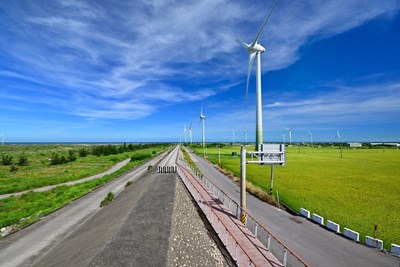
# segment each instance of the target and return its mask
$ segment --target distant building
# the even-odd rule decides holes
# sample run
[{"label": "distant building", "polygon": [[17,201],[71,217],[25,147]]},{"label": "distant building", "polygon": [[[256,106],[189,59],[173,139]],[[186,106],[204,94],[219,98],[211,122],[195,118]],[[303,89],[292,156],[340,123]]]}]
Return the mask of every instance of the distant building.
[{"label": "distant building", "polygon": [[348,143],[348,146],[352,148],[361,148],[362,147],[362,143]]}]

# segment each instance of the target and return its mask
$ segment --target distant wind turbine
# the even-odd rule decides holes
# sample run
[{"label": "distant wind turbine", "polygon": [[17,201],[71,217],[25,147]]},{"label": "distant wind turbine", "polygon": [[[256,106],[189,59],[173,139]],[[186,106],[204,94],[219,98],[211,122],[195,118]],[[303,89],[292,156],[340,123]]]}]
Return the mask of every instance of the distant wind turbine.
[{"label": "distant wind turbine", "polygon": [[341,136],[339,131],[338,129],[336,134],[337,140],[337,142],[340,143],[340,140]]},{"label": "distant wind turbine", "polygon": [[259,148],[259,145],[263,143],[262,111],[261,78],[261,53],[265,52],[265,48],[258,43],[259,38],[265,26],[277,4],[280,0],[276,0],[276,1],[270,10],[268,14],[256,36],[252,43],[248,44],[238,40],[236,41],[239,43],[246,49],[249,54],[249,60],[247,77],[246,88],[246,104],[247,102],[248,91],[250,75],[253,63],[255,58],[257,58],[256,73],[256,96],[257,100],[256,105],[256,142],[255,146],[257,152]]},{"label": "distant wind turbine", "polygon": [[339,132],[339,130],[337,130],[336,137],[337,137],[337,141],[339,145],[340,152],[340,156],[342,159],[343,155],[342,150],[342,146],[340,140],[341,136]]},{"label": "distant wind turbine", "polygon": [[189,129],[190,141],[190,145],[192,145],[192,124],[191,122]]},{"label": "distant wind turbine", "polygon": [[310,139],[311,147],[313,147],[313,135],[311,131],[309,130],[308,129],[309,136],[310,134]]},{"label": "distant wind turbine", "polygon": [[234,147],[235,143],[235,132],[233,129],[232,136],[232,144]]},{"label": "distant wind turbine", "polygon": [[184,143],[186,146],[186,139],[187,133],[186,124],[184,124],[184,134],[183,132],[184,136]]},{"label": "distant wind turbine", "polygon": [[201,108],[200,119],[199,123],[202,122],[202,146],[205,147],[205,120],[206,116],[203,114],[202,109],[202,105]]},{"label": "distant wind turbine", "polygon": [[292,145],[292,133],[293,127],[291,128],[285,128],[288,130],[289,134],[289,145]]},{"label": "distant wind turbine", "polygon": [[244,142],[245,140],[244,144],[247,145],[247,129],[244,129],[244,135],[245,139]]}]

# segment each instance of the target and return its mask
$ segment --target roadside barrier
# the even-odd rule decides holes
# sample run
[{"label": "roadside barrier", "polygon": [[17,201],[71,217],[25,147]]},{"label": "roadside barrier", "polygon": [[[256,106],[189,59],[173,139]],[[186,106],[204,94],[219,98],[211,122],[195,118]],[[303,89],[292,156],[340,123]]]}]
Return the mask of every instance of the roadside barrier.
[{"label": "roadside barrier", "polygon": [[158,166],[158,173],[176,173],[177,171],[177,166]]},{"label": "roadside barrier", "polygon": [[267,228],[267,227],[254,218],[248,211],[240,207],[240,205],[227,195],[224,191],[220,189],[213,183],[199,172],[197,169],[190,165],[190,167],[198,179],[222,202],[224,206],[228,208],[231,212],[237,219],[241,219],[240,215],[245,214],[246,219],[246,223],[244,224],[261,243],[279,260],[283,263],[283,266],[310,266],[291,250],[282,242],[271,233]]}]

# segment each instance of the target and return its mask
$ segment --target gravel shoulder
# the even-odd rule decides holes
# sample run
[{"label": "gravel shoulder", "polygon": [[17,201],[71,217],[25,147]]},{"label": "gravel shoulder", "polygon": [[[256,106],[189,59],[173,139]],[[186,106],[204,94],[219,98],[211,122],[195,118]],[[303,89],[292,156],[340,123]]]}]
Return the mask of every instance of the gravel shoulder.
[{"label": "gravel shoulder", "polygon": [[200,214],[195,203],[187,191],[180,179],[177,179],[171,233],[167,267],[186,266],[192,266],[196,267],[201,266],[235,266],[232,259],[220,242],[210,226]]}]

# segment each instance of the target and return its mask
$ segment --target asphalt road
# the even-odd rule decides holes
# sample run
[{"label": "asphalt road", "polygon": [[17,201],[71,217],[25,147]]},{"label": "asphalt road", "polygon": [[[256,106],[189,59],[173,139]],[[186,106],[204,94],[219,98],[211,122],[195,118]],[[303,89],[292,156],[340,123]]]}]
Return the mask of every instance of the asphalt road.
[{"label": "asphalt road", "polygon": [[[282,241],[292,250],[312,266],[328,266],[332,267],[355,266],[389,266],[396,267],[400,266],[400,259],[391,255],[384,254],[376,250],[355,243],[325,229],[299,216],[295,216],[300,223],[291,220],[294,216],[286,212],[269,205],[261,201],[247,193],[247,209],[277,237]],[[189,153],[203,174],[239,204],[240,191],[239,187],[232,181],[215,169],[213,165],[193,153]]]},{"label": "asphalt road", "polygon": [[175,192],[176,174],[151,174],[137,180],[119,195],[118,198],[92,217],[83,225],[36,262],[33,266],[166,266],[167,261]]}]

